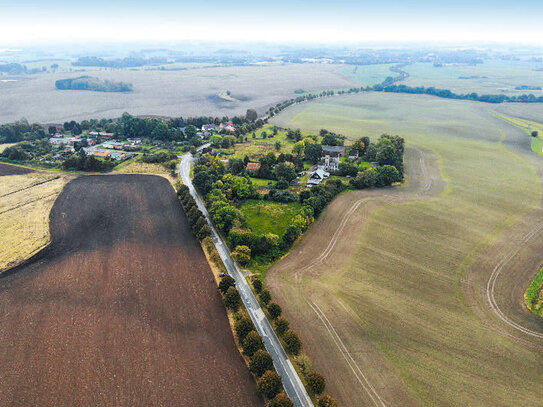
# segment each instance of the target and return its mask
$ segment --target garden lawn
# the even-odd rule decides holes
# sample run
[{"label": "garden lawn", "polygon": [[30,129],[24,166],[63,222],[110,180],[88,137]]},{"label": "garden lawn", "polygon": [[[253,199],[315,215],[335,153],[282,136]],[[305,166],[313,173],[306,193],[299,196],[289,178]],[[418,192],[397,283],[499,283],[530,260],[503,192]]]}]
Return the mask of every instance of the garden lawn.
[{"label": "garden lawn", "polygon": [[247,224],[255,233],[259,234],[272,233],[281,237],[290,225],[292,219],[302,207],[299,203],[280,203],[267,201],[253,200],[248,200],[242,205],[240,209]]}]

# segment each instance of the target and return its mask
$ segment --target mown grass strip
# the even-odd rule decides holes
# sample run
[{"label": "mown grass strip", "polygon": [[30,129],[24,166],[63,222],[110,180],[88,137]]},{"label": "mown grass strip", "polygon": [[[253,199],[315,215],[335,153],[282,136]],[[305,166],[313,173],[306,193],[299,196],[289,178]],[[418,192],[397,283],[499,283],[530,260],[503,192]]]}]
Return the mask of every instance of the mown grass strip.
[{"label": "mown grass strip", "polygon": [[543,316],[543,309],[542,305],[543,299],[541,293],[543,286],[543,269],[541,269],[526,291],[525,297],[526,303],[529,309],[533,311],[536,315]]}]

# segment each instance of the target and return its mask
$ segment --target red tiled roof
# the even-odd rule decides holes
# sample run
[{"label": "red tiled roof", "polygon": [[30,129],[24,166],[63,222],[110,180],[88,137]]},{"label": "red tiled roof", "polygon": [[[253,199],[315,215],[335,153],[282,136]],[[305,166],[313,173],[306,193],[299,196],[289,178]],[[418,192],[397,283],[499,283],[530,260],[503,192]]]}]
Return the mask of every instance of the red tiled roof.
[{"label": "red tiled roof", "polygon": [[259,170],[261,165],[258,163],[248,162],[247,165],[246,170]]}]

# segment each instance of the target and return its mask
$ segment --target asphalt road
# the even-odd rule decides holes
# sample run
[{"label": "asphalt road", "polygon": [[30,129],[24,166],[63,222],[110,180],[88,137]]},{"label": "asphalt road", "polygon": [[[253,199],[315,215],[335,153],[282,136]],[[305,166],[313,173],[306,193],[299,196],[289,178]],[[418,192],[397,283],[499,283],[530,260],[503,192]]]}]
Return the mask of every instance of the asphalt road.
[{"label": "asphalt road", "polygon": [[204,215],[212,231],[211,235],[218,252],[227,269],[228,273],[235,279],[237,288],[248,312],[264,342],[266,349],[273,358],[275,368],[282,379],[286,393],[291,399],[296,407],[310,407],[314,406],[299,377],[268,320],[265,315],[251,289],[234,260],[231,258],[229,249],[211,221],[210,216],[201,199],[197,193],[190,179],[190,170],[193,156],[189,153],[183,156],[178,170],[184,184],[188,186],[191,194],[196,201],[198,207]]}]

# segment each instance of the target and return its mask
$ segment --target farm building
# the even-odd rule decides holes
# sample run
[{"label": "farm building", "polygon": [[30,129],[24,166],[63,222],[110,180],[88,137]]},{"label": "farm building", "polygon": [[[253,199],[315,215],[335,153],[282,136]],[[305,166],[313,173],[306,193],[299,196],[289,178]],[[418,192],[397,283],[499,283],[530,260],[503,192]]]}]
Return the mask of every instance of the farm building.
[{"label": "farm building", "polygon": [[359,158],[359,151],[357,150],[351,150],[349,153],[349,159],[354,160]]},{"label": "farm building", "polygon": [[333,146],[323,145],[322,148],[322,157],[327,156],[339,158],[340,157],[344,157],[346,152],[346,150],[344,146]]},{"label": "farm building", "polygon": [[307,187],[311,187],[315,185],[319,185],[322,181],[330,176],[331,175],[322,168],[318,168],[317,170],[312,173],[308,180],[306,185]]}]

